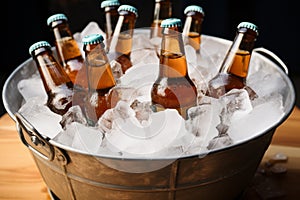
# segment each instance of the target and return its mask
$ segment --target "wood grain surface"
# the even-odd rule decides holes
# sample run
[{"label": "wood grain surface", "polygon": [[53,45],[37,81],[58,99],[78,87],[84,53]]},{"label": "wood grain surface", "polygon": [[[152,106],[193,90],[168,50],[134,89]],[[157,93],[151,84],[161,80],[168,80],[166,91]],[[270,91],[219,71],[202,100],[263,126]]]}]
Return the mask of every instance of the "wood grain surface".
[{"label": "wood grain surface", "polygon": [[[4,114],[0,119],[0,200],[8,199],[19,200],[29,200],[34,199],[47,200],[51,199],[47,190],[47,188],[40,174],[28,149],[22,143],[16,130],[14,121],[10,118],[8,114]],[[270,187],[275,184],[276,188],[280,193],[275,198],[289,200],[297,199],[300,195],[299,187],[300,179],[300,112],[299,108],[295,108],[287,120],[277,128],[273,138],[272,143],[268,149],[262,161],[262,165],[278,153],[283,153],[288,156],[288,161],[283,164],[287,171],[283,178],[277,178],[275,177]],[[257,194],[246,195],[245,199],[270,199],[274,197],[263,194],[259,194],[259,189],[255,188]]]}]

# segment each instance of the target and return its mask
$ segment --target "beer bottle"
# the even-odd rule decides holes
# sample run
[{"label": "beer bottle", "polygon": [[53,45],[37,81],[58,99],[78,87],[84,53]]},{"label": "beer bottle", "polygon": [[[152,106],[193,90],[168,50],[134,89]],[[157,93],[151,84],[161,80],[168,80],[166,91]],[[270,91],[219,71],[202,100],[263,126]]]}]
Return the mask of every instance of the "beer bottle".
[{"label": "beer bottle", "polygon": [[235,38],[224,59],[218,74],[211,80],[209,81],[207,95],[216,98],[218,98],[223,95],[227,92],[234,88],[239,89],[243,88],[247,90],[251,99],[256,98],[256,94],[251,88],[246,85],[246,80],[248,73],[250,59],[258,34],[258,30],[257,26],[252,23],[248,22],[242,22],[237,26],[237,30]]},{"label": "beer bottle", "polygon": [[104,38],[99,34],[91,34],[86,36],[82,39],[83,45],[83,49],[85,53],[86,66],[87,70],[88,78],[89,92],[86,110],[86,114],[89,124],[94,125],[100,117],[105,111],[111,107],[111,101],[109,93],[111,89],[116,85],[109,62],[106,54],[105,47],[104,42],[103,44]]},{"label": "beer bottle", "polygon": [[106,0],[101,3],[101,8],[104,9],[105,15],[105,24],[106,42],[106,48],[109,52],[110,40],[113,35],[114,30],[118,20],[119,15],[118,10],[120,4],[118,0]]},{"label": "beer bottle", "polygon": [[[47,23],[51,30],[54,34],[55,40],[55,44],[59,60],[61,64],[64,68],[73,83],[78,82],[77,85],[82,86],[80,87],[86,88],[87,86],[86,79],[82,78],[76,77],[78,72],[83,66],[84,60],[79,47],[76,41],[73,37],[71,30],[70,30],[67,17],[63,14],[54,14],[47,19]],[[86,75],[85,74],[83,69],[82,76]]]},{"label": "beer bottle", "polygon": [[202,30],[202,23],[204,19],[204,12],[201,6],[192,5],[191,6],[187,6],[184,11],[184,13],[186,16],[185,22],[182,35],[188,40],[184,42],[190,45],[195,49],[197,53],[200,53],[201,36]]},{"label": "beer bottle", "polygon": [[132,65],[131,59],[130,57],[132,46],[132,39],[135,26],[136,19],[138,15],[137,13],[137,9],[135,7],[128,5],[121,5],[118,9],[119,16],[118,21],[116,27],[114,31],[113,37],[111,41],[111,45],[109,53],[111,54],[112,53],[115,58],[115,60],[121,64],[122,70],[124,74]]},{"label": "beer bottle", "polygon": [[160,24],[161,24],[162,20],[169,18],[172,16],[172,5],[171,0],[155,0],[155,4],[154,11],[153,20],[151,25],[150,38],[160,37],[161,38],[162,36]]},{"label": "beer bottle", "polygon": [[176,18],[170,18],[162,21],[161,26],[163,29],[163,33],[160,56],[159,73],[158,77],[154,83],[152,87],[151,92],[152,103],[154,111],[159,111],[163,110],[167,108],[176,109],[186,120],[187,116],[187,109],[191,107],[196,105],[197,101],[197,91],[196,87],[190,78],[188,73],[188,69],[187,64],[181,31],[181,20]]},{"label": "beer bottle", "polygon": [[63,68],[57,61],[53,55],[51,50],[51,46],[48,42],[44,41],[40,41],[33,44],[29,47],[29,52],[36,64],[38,71],[40,75],[46,92],[48,97],[47,102],[47,106],[54,112],[60,115],[64,115],[72,105],[72,97],[73,91],[72,93],[73,86],[72,82],[66,73]]}]

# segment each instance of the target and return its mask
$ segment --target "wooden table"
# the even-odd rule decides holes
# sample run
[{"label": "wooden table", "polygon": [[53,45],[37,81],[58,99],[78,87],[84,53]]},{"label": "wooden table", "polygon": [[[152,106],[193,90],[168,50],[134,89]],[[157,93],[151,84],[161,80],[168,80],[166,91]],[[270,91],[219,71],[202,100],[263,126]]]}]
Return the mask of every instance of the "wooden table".
[{"label": "wooden table", "polygon": [[[39,172],[29,151],[22,143],[16,130],[14,121],[10,118],[8,114],[4,114],[0,119],[0,200],[7,199],[22,200],[41,199],[39,200],[51,199],[48,193],[47,188]],[[277,175],[273,175],[274,178],[271,177],[272,185],[269,186],[273,189],[280,190],[282,196],[275,199],[284,200],[282,199],[288,200],[299,199],[300,193],[300,112],[300,108],[295,108],[287,120],[282,125],[278,127],[274,135],[272,142],[267,151],[262,161],[262,164],[269,160],[275,153],[282,153],[288,156],[288,161],[282,164],[287,170],[286,174],[278,175],[280,178],[276,177]],[[250,192],[244,199],[259,199],[257,195]]]}]

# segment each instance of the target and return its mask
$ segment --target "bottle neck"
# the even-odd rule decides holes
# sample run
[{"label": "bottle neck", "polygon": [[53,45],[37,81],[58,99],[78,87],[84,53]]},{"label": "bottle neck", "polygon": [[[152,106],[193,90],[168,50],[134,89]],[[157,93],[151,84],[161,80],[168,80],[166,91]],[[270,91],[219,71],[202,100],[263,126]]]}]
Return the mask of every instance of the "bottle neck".
[{"label": "bottle neck", "polygon": [[202,13],[196,12],[191,12],[187,13],[185,22],[183,30],[183,35],[189,36],[188,35],[191,33],[198,33],[196,34],[201,35],[202,31],[202,24],[204,16]]},{"label": "bottle neck", "polygon": [[171,2],[169,1],[159,1],[161,2],[156,2],[155,5],[154,12],[153,21],[160,22],[165,19],[170,18],[172,14],[172,9]]},{"label": "bottle neck", "polygon": [[50,49],[46,49],[42,50],[43,49],[39,49],[34,52],[33,57],[37,65],[38,70],[41,76],[42,81],[44,86],[47,93],[54,91],[59,87],[63,85],[66,85],[72,89],[73,85],[70,79],[63,68],[62,67],[56,60],[53,56],[51,51]]},{"label": "bottle neck", "polygon": [[118,6],[112,6],[110,7],[106,7],[105,10],[105,25],[106,39],[108,39],[112,37],[114,30],[118,20],[119,15],[117,10],[118,8]]},{"label": "bottle neck", "polygon": [[250,60],[256,37],[246,32],[238,32],[222,64],[220,69],[220,73],[226,73],[234,75],[243,79],[247,78]]},{"label": "bottle neck", "polygon": [[172,28],[164,28],[163,32],[163,36],[162,40],[160,58],[160,76],[163,77],[168,77],[172,78],[179,77],[187,77],[188,75],[187,63],[186,60],[184,47],[183,43],[182,36],[178,27],[174,27]]},{"label": "bottle neck", "polygon": [[66,21],[63,23],[61,23],[56,26],[55,25],[52,29],[54,34],[55,40],[55,45],[58,53],[58,57],[63,66],[67,66],[67,61],[77,58],[82,58],[82,57],[79,46],[73,37],[72,33]]},{"label": "bottle neck", "polygon": [[124,54],[129,56],[131,52],[132,46],[132,39],[135,26],[136,16],[134,13],[126,12],[126,14],[122,13],[119,17],[114,32],[113,37],[111,41],[110,47],[110,51],[114,51],[119,54],[122,55]]},{"label": "bottle neck", "polygon": [[113,75],[104,47],[103,43],[99,43],[101,44],[86,45],[85,44],[83,48],[85,53],[85,57],[87,69],[88,81],[89,89],[92,91],[96,91],[104,94],[108,92],[108,90],[114,86],[116,85]]}]

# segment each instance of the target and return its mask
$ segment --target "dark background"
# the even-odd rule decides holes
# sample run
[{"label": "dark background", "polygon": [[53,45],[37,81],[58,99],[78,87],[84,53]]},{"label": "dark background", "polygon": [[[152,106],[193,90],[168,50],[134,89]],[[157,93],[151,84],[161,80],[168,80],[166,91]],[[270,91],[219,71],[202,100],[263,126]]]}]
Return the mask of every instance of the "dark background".
[{"label": "dark background", "polygon": [[[233,0],[173,0],[173,17],[184,19],[183,12],[186,6],[193,4],[201,6],[205,12],[205,18],[203,24],[203,34],[215,36],[231,40],[234,39],[236,27],[241,21],[248,21],[252,22],[258,26],[260,34],[256,43],[256,47],[263,47],[275,53],[289,68],[289,75],[293,82],[296,88],[298,97],[300,83],[299,79],[300,75],[299,40],[300,33],[299,28],[300,13],[296,4],[297,1],[267,0],[251,0],[247,1]],[[2,41],[4,41],[2,52],[2,59],[0,77],[0,81],[1,95],[4,82],[16,67],[29,58],[28,49],[30,45],[40,40],[46,40],[53,44],[53,37],[46,24],[47,19],[50,15],[62,12],[66,14],[69,20],[70,27],[73,33],[79,32],[91,21],[96,21],[102,29],[104,21],[102,8],[100,8],[101,0],[28,0],[24,1],[5,1],[7,7],[2,6],[9,14],[4,21],[8,24],[2,24]],[[136,7],[139,13],[139,17],[136,23],[136,27],[149,27],[151,23],[154,7],[155,0],[119,0],[121,4],[128,4]],[[1,97],[0,108],[0,116],[5,112]],[[299,107],[299,99],[297,96],[297,104]]]}]

